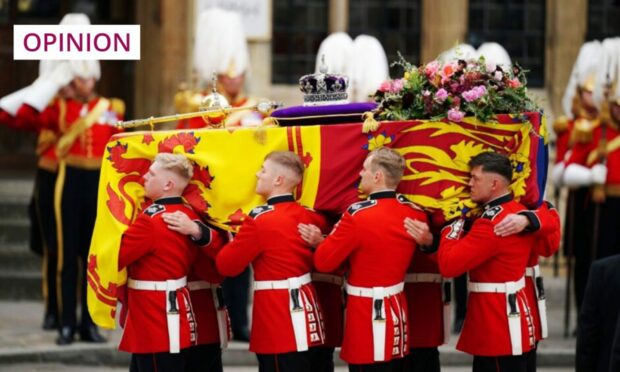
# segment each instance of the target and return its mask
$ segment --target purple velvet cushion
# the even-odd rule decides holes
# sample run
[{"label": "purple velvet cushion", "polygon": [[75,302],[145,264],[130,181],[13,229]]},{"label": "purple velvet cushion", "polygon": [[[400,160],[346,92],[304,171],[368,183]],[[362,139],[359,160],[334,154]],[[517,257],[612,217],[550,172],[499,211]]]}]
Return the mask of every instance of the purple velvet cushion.
[{"label": "purple velvet cushion", "polygon": [[276,110],[272,112],[271,117],[275,118],[280,126],[312,125],[316,125],[363,122],[362,116],[365,112],[374,110],[377,106],[376,103],[368,102],[370,103],[353,103],[333,105],[315,106],[294,106]]}]

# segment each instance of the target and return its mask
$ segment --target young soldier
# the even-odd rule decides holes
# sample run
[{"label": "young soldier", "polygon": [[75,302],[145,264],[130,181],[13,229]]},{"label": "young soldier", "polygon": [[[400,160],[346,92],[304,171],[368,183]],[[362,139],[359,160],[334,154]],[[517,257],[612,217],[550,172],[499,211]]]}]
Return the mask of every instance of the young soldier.
[{"label": "young soldier", "polygon": [[[395,190],[404,172],[404,160],[400,154],[390,148],[380,148],[371,152],[364,162],[361,175],[360,189],[369,196],[368,200],[353,204],[343,216],[332,233],[318,245],[314,258],[316,269],[323,272],[331,272],[347,261],[349,266],[348,281],[346,286],[347,298],[344,335],[341,358],[349,363],[349,371],[389,371],[402,369],[402,359],[409,351],[406,297],[403,291],[405,274],[414,254],[416,243],[413,237],[408,234],[403,224],[406,217],[426,223],[427,219],[424,212],[405,198],[396,194]],[[309,240],[322,240],[320,236]]]},{"label": "young soldier", "polygon": [[254,273],[254,295],[250,350],[256,353],[259,361],[259,371],[310,371],[310,359],[308,348],[324,344],[323,324],[315,290],[311,282],[312,260],[312,248],[298,235],[298,223],[324,225],[324,218],[296,203],[292,193],[295,187],[301,182],[304,169],[303,163],[297,155],[287,150],[268,154],[261,169],[257,174],[256,193],[267,199],[267,204],[253,209],[233,241],[224,247],[216,258],[217,269],[223,275],[230,276],[239,275],[251,262]]},{"label": "young soldier", "polygon": [[536,237],[531,234],[522,234],[503,237],[496,234],[493,228],[509,214],[526,210],[523,206],[513,200],[509,187],[512,177],[512,167],[507,157],[493,152],[484,152],[470,159],[471,177],[469,183],[472,201],[483,205],[484,212],[480,218],[474,221],[468,233],[464,236],[464,220],[458,220],[443,229],[438,255],[440,272],[443,276],[454,277],[468,272],[470,281],[468,288],[470,292],[464,326],[456,348],[474,356],[473,371],[526,371],[526,354],[534,347],[535,341],[534,323],[525,291],[525,269]]},{"label": "young soldier", "polygon": [[196,343],[194,316],[187,287],[187,276],[197,254],[194,244],[187,236],[170,229],[162,217],[164,212],[171,213],[180,211],[193,219],[198,219],[195,213],[182,202],[181,195],[192,176],[193,170],[190,163],[183,155],[158,154],[144,178],[145,196],[153,201],[152,205],[145,209],[123,235],[119,254],[118,269],[127,268],[128,277],[127,286],[127,293],[123,335],[119,346],[119,350],[133,353],[131,363],[130,372],[153,371],[183,371],[184,363],[180,351]]}]

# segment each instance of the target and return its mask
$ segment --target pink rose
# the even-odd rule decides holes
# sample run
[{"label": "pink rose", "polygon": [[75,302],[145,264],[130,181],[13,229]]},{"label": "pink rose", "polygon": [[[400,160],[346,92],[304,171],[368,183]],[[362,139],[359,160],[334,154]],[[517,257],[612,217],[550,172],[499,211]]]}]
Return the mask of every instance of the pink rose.
[{"label": "pink rose", "polygon": [[461,122],[465,115],[465,113],[461,111],[457,108],[453,108],[448,111],[448,116],[447,114],[448,120],[455,122]]},{"label": "pink rose", "polygon": [[446,90],[442,88],[435,93],[435,100],[440,103],[442,103],[448,98],[448,94]]},{"label": "pink rose", "polygon": [[518,78],[508,79],[508,86],[512,88],[517,88],[521,86],[521,84]]},{"label": "pink rose", "polygon": [[472,89],[475,90],[478,96],[479,99],[487,93],[486,87],[482,85],[475,87]]},{"label": "pink rose", "polygon": [[378,90],[385,93],[385,92],[389,92],[391,88],[391,82],[388,80],[386,80],[380,85]]},{"label": "pink rose", "polygon": [[425,66],[424,67],[424,71],[427,76],[431,79],[435,76],[437,72],[440,68],[440,64],[437,60],[433,60],[435,61],[430,62]]},{"label": "pink rose", "polygon": [[479,98],[478,97],[477,94],[474,89],[472,89],[462,93],[462,97],[466,100],[464,101],[470,102],[474,101]]},{"label": "pink rose", "polygon": [[456,71],[458,64],[455,62],[454,62],[444,65],[441,71],[442,80],[442,84],[449,80],[449,79]]},{"label": "pink rose", "polygon": [[395,93],[399,93],[403,89],[404,85],[404,79],[398,79],[392,81],[391,92],[397,94]]}]

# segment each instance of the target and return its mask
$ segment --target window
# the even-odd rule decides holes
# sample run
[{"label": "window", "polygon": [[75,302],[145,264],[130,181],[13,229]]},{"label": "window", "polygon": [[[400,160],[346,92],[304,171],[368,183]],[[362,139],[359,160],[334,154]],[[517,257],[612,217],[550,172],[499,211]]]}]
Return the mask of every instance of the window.
[{"label": "window", "polygon": [[316,53],[322,41],[328,34],[328,0],[273,0],[274,19],[273,23],[272,58],[272,83],[277,84],[297,84],[300,77],[306,74],[314,73]]},{"label": "window", "polygon": [[[397,60],[397,52],[401,53],[406,60],[414,64],[420,64],[421,13],[421,0],[349,0],[349,33],[353,39],[361,34],[368,34],[375,37],[381,42],[386,52],[389,64]],[[401,67],[390,67],[390,76],[398,76],[402,75]]]},{"label": "window", "polygon": [[529,85],[535,87],[541,87],[544,83],[545,29],[545,0],[469,0],[469,32],[468,43],[476,47],[485,42],[497,42],[505,48],[513,61],[529,71],[527,75]]},{"label": "window", "polygon": [[590,0],[588,3],[588,8],[587,31],[586,40],[592,40],[597,39],[602,40],[608,37],[615,37],[620,35],[620,24],[618,20],[620,17],[620,0]]}]

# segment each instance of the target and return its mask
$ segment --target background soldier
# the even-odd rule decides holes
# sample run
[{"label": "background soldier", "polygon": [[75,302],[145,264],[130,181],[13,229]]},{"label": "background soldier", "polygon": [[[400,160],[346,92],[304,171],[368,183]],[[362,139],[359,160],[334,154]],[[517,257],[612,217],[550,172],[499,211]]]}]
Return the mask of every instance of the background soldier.
[{"label": "background soldier", "polygon": [[[175,105],[178,112],[194,112],[200,109],[203,99],[211,93],[213,78],[214,73],[218,91],[227,102],[220,102],[221,106],[242,107],[249,107],[257,104],[258,100],[246,94],[246,80],[250,72],[250,64],[247,43],[241,18],[238,13],[217,8],[212,8],[200,13],[196,28],[194,50],[194,68],[198,80],[197,85],[194,89],[186,90],[182,89],[175,97]],[[262,124],[262,117],[259,113],[247,110],[233,113],[225,118],[225,126],[256,126]],[[207,123],[200,117],[179,122],[177,129],[196,128],[203,128]],[[209,118],[211,124],[219,124],[221,120],[217,115]],[[235,304],[233,309],[233,324],[238,323]],[[250,272],[244,274],[239,280],[247,281]],[[244,306],[247,307],[247,298]]]}]

